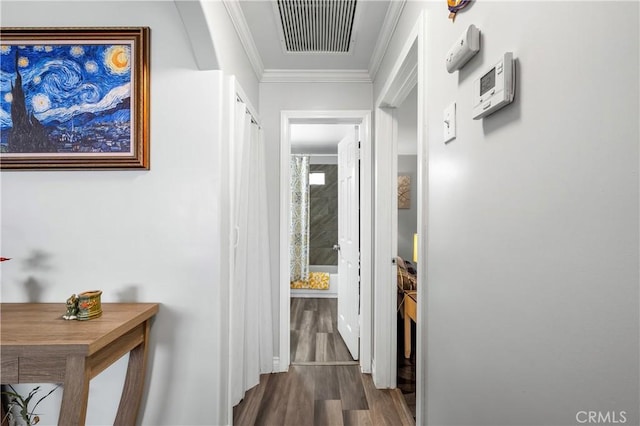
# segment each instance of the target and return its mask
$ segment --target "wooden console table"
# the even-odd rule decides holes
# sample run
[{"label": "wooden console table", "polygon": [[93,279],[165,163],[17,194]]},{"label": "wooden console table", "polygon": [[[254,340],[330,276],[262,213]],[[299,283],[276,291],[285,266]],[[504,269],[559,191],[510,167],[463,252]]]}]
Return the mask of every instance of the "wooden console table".
[{"label": "wooden console table", "polygon": [[417,322],[417,291],[405,291],[404,294],[404,355],[406,359],[410,358],[411,354],[411,321]]},{"label": "wooden console table", "polygon": [[102,317],[86,321],[68,321],[61,318],[67,308],[64,303],[54,304],[2,303],[0,307],[0,351],[1,371],[0,380],[2,384],[31,383],[62,383],[64,387],[58,425],[85,425],[90,380],[127,353],[130,353],[125,381],[114,425],[134,425],[142,397],[146,365],[150,320],[158,311],[159,305],[152,303],[102,303]]}]

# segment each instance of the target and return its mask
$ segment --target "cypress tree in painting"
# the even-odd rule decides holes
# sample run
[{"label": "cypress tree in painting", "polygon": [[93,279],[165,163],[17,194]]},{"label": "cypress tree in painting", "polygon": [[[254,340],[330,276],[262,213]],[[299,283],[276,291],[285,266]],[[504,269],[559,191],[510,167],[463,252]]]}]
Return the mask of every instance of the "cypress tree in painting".
[{"label": "cypress tree in painting", "polygon": [[19,71],[19,58],[18,49],[16,49],[15,65],[16,67],[16,79],[11,89],[12,97],[11,111],[12,127],[9,131],[7,140],[9,152],[15,153],[19,152],[28,153],[56,152],[55,145],[49,142],[47,132],[44,126],[37,120],[33,114],[29,114],[26,107],[25,97],[22,85],[22,77]]}]

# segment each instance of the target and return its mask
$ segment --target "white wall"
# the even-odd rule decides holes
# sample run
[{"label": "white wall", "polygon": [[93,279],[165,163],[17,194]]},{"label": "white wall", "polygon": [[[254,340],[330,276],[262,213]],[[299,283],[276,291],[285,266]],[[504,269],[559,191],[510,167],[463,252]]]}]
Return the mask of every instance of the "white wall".
[{"label": "white wall", "polygon": [[[374,85],[374,98],[378,95],[399,50],[422,9],[427,11],[427,128],[429,140],[428,249],[424,326],[423,362],[428,393],[423,403],[429,425],[577,425],[576,415],[580,410],[626,413],[627,424],[638,424],[639,334],[639,147],[639,3],[635,2],[475,2],[451,23],[441,2],[408,2]],[[518,83],[515,104],[479,122],[471,119],[471,82],[509,49],[517,57]],[[473,23],[482,31],[482,51],[460,72],[447,74],[444,59],[447,49],[467,26]],[[458,138],[446,145],[442,144],[442,110],[452,101],[458,102]]]},{"label": "white wall", "polygon": [[227,75],[234,75],[242,88],[249,99],[243,100],[257,108],[259,103],[259,82],[248,58],[227,11],[221,0],[199,0],[202,4],[203,10],[211,31],[216,52],[220,61],[221,69],[223,69]]},{"label": "white wall", "polygon": [[260,83],[260,109],[265,140],[267,147],[266,153],[267,175],[267,190],[269,217],[269,233],[271,237],[270,250],[272,254],[271,265],[274,314],[273,322],[274,326],[274,347],[279,348],[279,329],[280,321],[279,316],[280,276],[279,238],[280,232],[279,222],[280,208],[280,114],[282,110],[372,110],[372,87],[370,83]]},{"label": "white wall", "polygon": [[[218,219],[218,188],[222,180],[218,174],[221,84],[221,71],[197,71],[185,31],[173,2],[1,2],[2,26],[151,26],[151,171],[1,172],[2,255],[14,259],[2,264],[1,296],[3,302],[22,302],[27,300],[24,283],[32,277],[42,286],[41,302],[60,302],[62,314],[65,299],[72,293],[90,289],[103,289],[102,302],[133,301],[162,303],[153,325],[146,393],[141,422],[150,425],[221,424],[226,417],[223,392],[226,387],[226,348],[220,336],[228,326],[227,318],[221,314],[221,288],[217,276],[220,261]],[[121,362],[92,380],[87,425],[112,425],[127,364]],[[28,261],[41,252],[46,268],[29,267]],[[42,424],[56,424],[57,412],[42,412]]]},{"label": "white wall", "polygon": [[414,88],[400,106],[396,109],[397,126],[398,133],[397,137],[398,145],[398,155],[412,155],[417,156],[417,97],[417,89]]},{"label": "white wall", "polygon": [[398,255],[407,260],[413,260],[413,236],[417,231],[418,194],[417,189],[418,168],[417,159],[417,92],[415,88],[397,109],[396,113],[398,134],[398,175],[410,175],[410,194],[411,200],[409,209],[398,209]]},{"label": "white wall", "polygon": [[410,176],[410,204],[408,209],[398,209],[398,247],[397,254],[406,260],[412,261],[413,257],[413,236],[417,231],[417,213],[418,209],[417,202],[417,155],[400,155],[398,158],[398,176]]},{"label": "white wall", "polygon": [[311,156],[310,159],[310,164],[333,164],[337,165],[338,164],[338,160],[337,155],[322,155],[320,156]]}]

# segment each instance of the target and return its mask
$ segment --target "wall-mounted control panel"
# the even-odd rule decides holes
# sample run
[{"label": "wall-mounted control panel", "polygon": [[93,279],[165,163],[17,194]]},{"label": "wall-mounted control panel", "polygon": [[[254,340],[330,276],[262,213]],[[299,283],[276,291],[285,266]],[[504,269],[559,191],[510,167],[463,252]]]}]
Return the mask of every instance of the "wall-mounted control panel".
[{"label": "wall-mounted control panel", "polygon": [[512,52],[506,52],[501,59],[488,70],[482,73],[480,77],[473,81],[473,119],[480,119],[489,115],[502,108],[513,101],[515,96],[515,64]]},{"label": "wall-mounted control panel", "polygon": [[473,56],[479,52],[480,48],[480,30],[474,25],[470,25],[452,46],[448,52],[446,58],[446,64],[447,70],[450,74],[463,67]]}]

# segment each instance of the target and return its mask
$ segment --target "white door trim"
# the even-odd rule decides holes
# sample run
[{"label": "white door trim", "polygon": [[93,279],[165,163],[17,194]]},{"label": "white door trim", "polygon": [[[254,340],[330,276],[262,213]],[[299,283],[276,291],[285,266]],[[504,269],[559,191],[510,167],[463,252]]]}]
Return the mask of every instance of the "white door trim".
[{"label": "white door trim", "polygon": [[280,202],[280,320],[279,371],[287,372],[290,364],[290,293],[289,270],[289,238],[290,204],[289,181],[290,177],[289,160],[291,149],[289,127],[291,123],[346,124],[359,124],[361,129],[360,204],[360,249],[361,253],[360,330],[360,364],[362,372],[371,373],[372,337],[372,291],[372,267],[373,251],[372,247],[373,175],[371,124],[371,110],[292,110],[290,111],[281,111]]},{"label": "white door trim", "polygon": [[360,354],[360,281],[360,255],[359,222],[360,218],[359,209],[359,168],[360,135],[359,126],[353,125],[351,131],[337,143],[338,159],[338,242],[339,248],[337,252],[338,264],[337,329],[354,360],[359,360]]},{"label": "white door trim", "polygon": [[397,243],[393,243],[394,234],[391,224],[395,223],[393,211],[397,204],[396,196],[397,190],[393,185],[397,167],[394,160],[396,153],[397,128],[394,108],[377,108],[375,117],[376,127],[375,161],[376,165],[375,195],[374,270],[375,281],[374,300],[374,346],[373,357],[375,361],[375,369],[373,373],[373,381],[377,388],[396,388],[397,352],[396,353],[397,328],[391,325],[396,323],[397,302],[396,287],[392,267],[392,260],[396,253]]},{"label": "white door trim", "polygon": [[417,309],[418,323],[416,362],[417,366],[416,424],[425,424],[426,396],[424,344],[427,330],[424,315],[428,290],[426,273],[428,216],[428,135],[426,131],[427,118],[425,105],[427,93],[425,60],[426,54],[425,28],[426,24],[426,13],[422,11],[406,40],[375,104],[376,138],[375,149],[376,193],[375,216],[375,283],[374,290],[375,310],[373,359],[375,364],[374,381],[377,387],[396,387],[397,349],[397,315],[395,278],[392,274],[392,261],[397,249],[391,245],[393,236],[392,223],[393,216],[389,209],[389,198],[397,195],[397,179],[394,173],[397,167],[397,154],[395,149],[397,136],[397,124],[393,108],[399,107],[414,87],[418,84],[417,99],[417,133],[418,155],[417,192],[419,248],[418,277],[419,287]]}]

